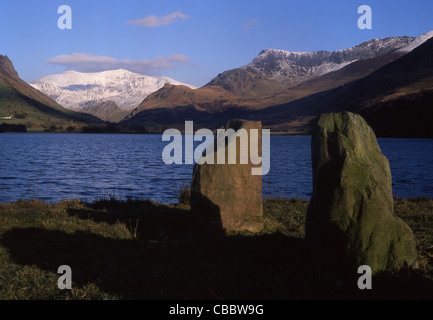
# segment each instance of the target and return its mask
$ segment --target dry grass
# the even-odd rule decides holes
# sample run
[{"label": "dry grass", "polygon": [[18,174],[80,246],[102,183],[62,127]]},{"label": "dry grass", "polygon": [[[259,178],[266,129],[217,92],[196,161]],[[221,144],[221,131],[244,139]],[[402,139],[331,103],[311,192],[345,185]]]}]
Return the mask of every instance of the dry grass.
[{"label": "dry grass", "polygon": [[[119,200],[113,197],[88,203],[78,201],[65,201],[52,205],[37,201],[22,201],[0,204],[0,299],[219,299],[331,299],[433,299],[433,199],[395,199],[395,212],[410,225],[416,236],[419,255],[419,270],[385,274],[373,277],[374,289],[368,292],[357,290],[355,278],[346,278],[322,272],[310,266],[304,250],[304,224],[308,202],[297,199],[265,199],[264,204],[264,230],[259,234],[239,233],[226,236],[209,235],[203,232],[192,217],[187,205],[163,205],[151,201]],[[63,291],[57,288],[57,268],[64,264],[70,265],[73,272],[73,289]]]}]

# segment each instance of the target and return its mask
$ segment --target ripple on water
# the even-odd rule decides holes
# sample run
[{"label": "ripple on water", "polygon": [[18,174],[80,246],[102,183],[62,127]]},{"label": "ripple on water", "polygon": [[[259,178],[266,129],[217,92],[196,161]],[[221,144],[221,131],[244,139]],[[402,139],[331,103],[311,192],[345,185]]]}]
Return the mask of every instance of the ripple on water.
[{"label": "ripple on water", "polygon": [[[99,197],[106,197],[113,194],[120,198],[154,199],[160,202],[177,202],[175,188],[183,184],[191,184],[193,165],[165,165],[162,160],[161,153],[167,142],[163,142],[160,135],[36,134],[23,135],[6,133],[2,136],[2,147],[0,151],[0,201],[4,202],[25,199],[36,192],[40,200],[54,202],[66,199],[80,198],[89,202]],[[263,179],[263,196],[310,198],[312,191],[312,179],[310,145],[311,137],[271,136],[271,170]],[[433,180],[433,140],[425,139],[378,139],[382,152],[388,157],[393,178],[393,193],[401,197],[433,196],[432,184]]]}]

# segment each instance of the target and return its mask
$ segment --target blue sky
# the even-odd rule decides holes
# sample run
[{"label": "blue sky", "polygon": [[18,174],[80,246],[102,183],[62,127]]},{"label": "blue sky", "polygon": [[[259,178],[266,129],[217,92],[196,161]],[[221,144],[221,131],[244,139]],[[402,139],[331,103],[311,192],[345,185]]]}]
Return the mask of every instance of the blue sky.
[{"label": "blue sky", "polygon": [[[13,62],[20,76],[28,82],[50,74],[70,70],[89,72],[121,67],[149,75],[166,76],[197,86],[203,85],[221,72],[247,64],[263,49],[271,48],[292,51],[335,50],[351,47],[369,39],[403,35],[417,36],[433,29],[433,0],[296,0],[127,0],[118,1],[100,0],[45,0],[41,1],[21,0],[0,0],[0,54],[6,54]],[[358,15],[357,10],[360,5],[369,5],[373,12],[373,30],[360,30],[357,25]],[[61,15],[56,11],[60,5],[69,5],[72,10],[72,30],[60,30],[57,26],[57,21]]]}]

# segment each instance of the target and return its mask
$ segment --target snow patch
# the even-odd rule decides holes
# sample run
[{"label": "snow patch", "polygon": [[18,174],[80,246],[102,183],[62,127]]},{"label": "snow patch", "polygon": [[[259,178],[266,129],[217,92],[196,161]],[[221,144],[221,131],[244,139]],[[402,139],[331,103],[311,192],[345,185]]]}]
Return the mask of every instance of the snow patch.
[{"label": "snow patch", "polygon": [[301,83],[310,77],[323,75],[340,69],[356,61],[380,56],[398,50],[414,42],[414,37],[391,37],[381,39],[372,39],[354,47],[341,50],[330,51],[296,52],[273,49],[262,50],[258,56],[249,64],[245,67],[253,68],[262,73],[278,81],[288,81],[293,84]]},{"label": "snow patch", "polygon": [[433,37],[433,31],[430,31],[416,38],[408,45],[398,50],[398,52],[403,52],[407,53],[410,52],[428,40]]}]

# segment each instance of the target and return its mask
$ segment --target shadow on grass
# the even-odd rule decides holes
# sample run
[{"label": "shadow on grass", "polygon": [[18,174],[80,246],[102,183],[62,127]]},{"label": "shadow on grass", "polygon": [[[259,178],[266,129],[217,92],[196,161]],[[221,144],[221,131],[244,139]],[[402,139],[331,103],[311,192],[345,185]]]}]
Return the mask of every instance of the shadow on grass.
[{"label": "shadow on grass", "polygon": [[113,240],[85,232],[68,233],[37,228],[11,229],[6,233],[2,241],[9,251],[12,259],[17,263],[24,265],[34,265],[41,269],[56,273],[59,265],[69,265],[72,269],[74,286],[83,287],[86,283],[94,282],[103,290],[126,299],[233,299],[239,298],[252,299],[281,298],[296,294],[289,282],[302,280],[304,272],[302,259],[303,241],[279,235],[272,235],[253,237],[205,237],[192,240],[163,240],[159,241]]},{"label": "shadow on grass", "polygon": [[67,212],[70,216],[74,216],[86,220],[91,220],[95,222],[103,222],[111,224],[122,223],[140,240],[157,240],[167,238],[191,237],[196,235],[202,233],[200,227],[189,210],[184,208],[176,207],[172,207],[155,203],[149,200],[131,200],[121,201],[113,199],[103,199],[87,205],[87,207],[79,209],[68,208]]},{"label": "shadow on grass", "polygon": [[189,210],[160,205],[145,201],[141,203],[120,204],[94,203],[86,209],[70,211],[70,215],[105,223],[125,222],[138,220],[138,239],[118,240],[82,231],[70,233],[40,228],[15,228],[6,232],[1,242],[8,250],[11,258],[18,264],[35,266],[43,270],[55,273],[60,265],[68,265],[72,268],[73,286],[82,288],[89,283],[93,283],[106,292],[124,299],[433,299],[433,282],[417,271],[402,271],[398,273],[387,273],[373,277],[373,290],[359,290],[357,286],[358,275],[346,277],[313,268],[308,260],[303,239],[275,233],[271,234],[225,236],[200,233]]}]

